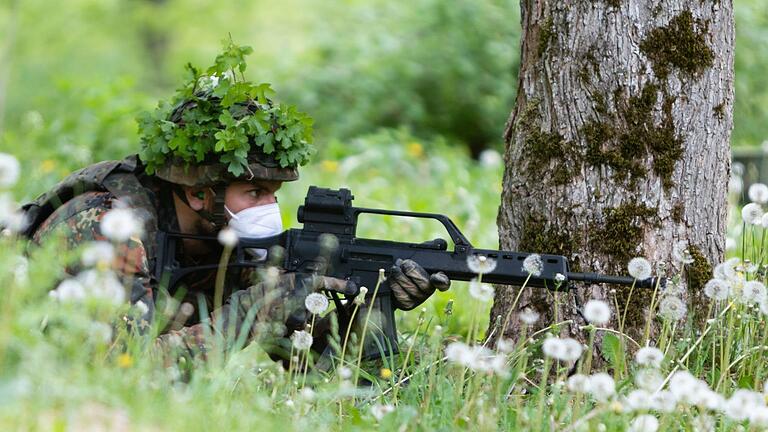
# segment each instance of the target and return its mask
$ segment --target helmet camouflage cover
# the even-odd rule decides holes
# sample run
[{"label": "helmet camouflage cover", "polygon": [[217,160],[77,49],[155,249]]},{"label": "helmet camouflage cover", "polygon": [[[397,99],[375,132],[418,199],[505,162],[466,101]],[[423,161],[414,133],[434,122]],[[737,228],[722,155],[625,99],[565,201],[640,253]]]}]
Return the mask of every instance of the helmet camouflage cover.
[{"label": "helmet camouflage cover", "polygon": [[224,52],[216,57],[215,64],[202,73],[191,65],[186,65],[191,78],[176,93],[170,101],[161,101],[153,113],[145,112],[138,117],[141,146],[139,155],[146,166],[146,171],[172,183],[190,186],[204,186],[240,180],[250,181],[255,179],[289,181],[298,179],[298,166],[305,165],[315,151],[312,145],[312,119],[292,106],[278,103],[273,100],[274,92],[268,83],[254,84],[244,79],[243,74],[246,68],[245,57],[253,51],[249,46],[237,46],[230,40],[224,42]]}]

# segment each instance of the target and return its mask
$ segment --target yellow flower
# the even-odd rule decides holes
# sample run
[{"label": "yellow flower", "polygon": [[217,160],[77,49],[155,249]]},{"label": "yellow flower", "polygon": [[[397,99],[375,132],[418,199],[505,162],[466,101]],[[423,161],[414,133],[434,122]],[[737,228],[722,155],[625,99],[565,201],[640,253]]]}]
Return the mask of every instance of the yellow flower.
[{"label": "yellow flower", "polygon": [[328,160],[323,160],[321,163],[321,167],[323,171],[327,172],[334,173],[338,170],[338,165],[340,164],[336,161]]},{"label": "yellow flower", "polygon": [[56,161],[55,161],[51,159],[46,159],[41,162],[40,168],[41,170],[44,174],[47,174],[51,172],[55,169],[56,165]]},{"label": "yellow flower", "polygon": [[380,371],[380,377],[383,379],[390,379],[392,376],[392,371],[388,368],[382,368]]},{"label": "yellow flower", "polygon": [[406,150],[409,155],[415,158],[417,158],[423,156],[424,152],[423,146],[420,143],[416,142],[411,142],[407,144],[407,146]]},{"label": "yellow flower", "polygon": [[133,364],[133,360],[129,353],[122,353],[124,354],[120,354],[117,358],[117,365],[122,368],[128,368],[132,366]]}]

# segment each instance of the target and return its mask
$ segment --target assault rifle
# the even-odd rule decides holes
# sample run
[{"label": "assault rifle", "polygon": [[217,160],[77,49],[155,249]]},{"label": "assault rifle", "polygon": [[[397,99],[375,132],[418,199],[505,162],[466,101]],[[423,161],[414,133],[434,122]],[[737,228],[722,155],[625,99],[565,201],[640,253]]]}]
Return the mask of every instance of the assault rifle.
[{"label": "assault rifle", "polygon": [[[308,274],[314,273],[353,281],[357,287],[368,287],[367,299],[356,317],[366,317],[366,307],[378,311],[376,321],[368,326],[373,330],[364,348],[366,356],[397,353],[397,341],[393,302],[387,281],[381,283],[374,299],[374,289],[379,278],[380,269],[389,269],[397,259],[412,259],[430,273],[442,271],[452,280],[468,281],[477,276],[468,266],[468,257],[483,256],[496,261],[496,268],[482,276],[483,282],[566,291],[574,281],[594,284],[603,283],[636,286],[640,288],[653,288],[657,283],[664,284],[664,278],[652,278],[636,281],[631,277],[571,272],[566,257],[558,255],[540,254],[543,266],[540,276],[530,276],[522,267],[523,262],[531,253],[474,248],[453,222],[446,215],[439,214],[352,207],[353,194],[347,189],[335,190],[310,186],[304,204],[298,208],[297,218],[304,228],[287,230],[276,236],[261,239],[241,238],[232,252],[230,267],[261,267],[266,262],[277,263],[287,271]],[[448,243],[441,238],[421,243],[414,243],[362,238],[356,236],[358,217],[362,214],[431,219],[441,222],[454,244],[453,250],[448,250]],[[216,270],[219,262],[181,267],[175,257],[178,242],[184,238],[216,242],[216,238],[165,232],[159,232],[158,237],[156,276],[170,291],[188,275],[203,270]],[[342,305],[356,296],[343,299],[336,292],[328,292],[339,313],[340,328],[345,330],[351,318]],[[264,249],[269,252],[266,260],[255,260],[248,249]],[[324,247],[330,233],[339,243],[330,252]]]}]

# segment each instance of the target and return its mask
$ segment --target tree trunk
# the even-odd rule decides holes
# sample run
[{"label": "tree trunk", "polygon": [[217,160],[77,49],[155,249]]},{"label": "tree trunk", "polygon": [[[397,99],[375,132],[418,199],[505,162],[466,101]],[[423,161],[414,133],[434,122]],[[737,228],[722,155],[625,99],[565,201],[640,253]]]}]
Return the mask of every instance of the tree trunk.
[{"label": "tree trunk", "polygon": [[[502,249],[565,255],[570,261],[572,271],[590,271],[626,275],[628,261],[635,256],[645,257],[655,266],[666,264],[666,276],[681,275],[689,318],[704,315],[702,288],[711,276],[713,265],[722,260],[725,248],[727,181],[730,168],[730,132],[732,128],[734,30],[732,0],[601,0],[589,1],[521,0],[523,36],[517,100],[505,132],[506,148],[502,200],[497,221]],[[652,291],[635,289],[629,299],[629,288],[599,285],[580,286],[566,294],[558,294],[558,320],[573,320],[562,327],[563,334],[583,339],[583,305],[590,299],[605,299],[614,310],[611,326],[617,327],[616,303],[621,314],[627,311],[627,334],[641,343]],[[503,335],[516,339],[521,325],[515,316],[527,306],[540,312],[539,328],[552,324],[556,316],[552,294],[542,290],[524,290]],[[491,314],[491,327],[512,308],[517,288],[499,287]],[[673,244],[684,241],[695,261],[685,266],[672,260]]]}]

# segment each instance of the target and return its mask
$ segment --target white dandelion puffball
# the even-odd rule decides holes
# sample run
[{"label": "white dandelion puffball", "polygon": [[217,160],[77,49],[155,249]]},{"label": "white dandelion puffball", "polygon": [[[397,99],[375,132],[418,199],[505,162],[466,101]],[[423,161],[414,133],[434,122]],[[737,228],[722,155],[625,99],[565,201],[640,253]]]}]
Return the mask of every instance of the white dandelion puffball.
[{"label": "white dandelion puffball", "polygon": [[[764,228],[768,228],[768,213],[764,213],[761,219],[761,226]],[[726,249],[727,247],[727,239],[726,241]]]},{"label": "white dandelion puffball", "polygon": [[371,406],[371,413],[376,420],[379,421],[383,419],[386,415],[394,411],[395,407],[391,405],[376,404],[376,405]]},{"label": "white dandelion puffball", "polygon": [[581,343],[574,339],[570,338],[562,339],[563,345],[563,355],[561,360],[566,361],[575,361],[580,358],[583,351],[583,347]]},{"label": "white dandelion puffball", "polygon": [[78,281],[84,286],[87,296],[94,298],[105,300],[114,304],[120,304],[126,301],[126,289],[120,281],[115,273],[111,271],[102,271],[91,269],[80,272],[77,276]]},{"label": "white dandelion puffball", "polygon": [[657,348],[653,347],[643,347],[636,352],[635,359],[636,363],[642,366],[647,366],[655,368],[659,368],[664,358],[663,352]]},{"label": "white dandelion puffball", "polygon": [[648,414],[644,414],[636,417],[632,422],[629,429],[630,432],[657,432],[659,425],[659,421],[655,416]]},{"label": "white dandelion puffball", "polygon": [[529,274],[536,277],[540,276],[543,269],[543,262],[539,254],[530,254],[524,259],[523,264],[523,270]]},{"label": "white dandelion puffball", "polygon": [[220,244],[228,248],[233,248],[237,245],[239,238],[237,233],[232,228],[226,227],[219,231],[217,238]]},{"label": "white dandelion puffball", "polygon": [[675,411],[677,406],[677,399],[675,395],[671,392],[667,390],[661,390],[651,394],[650,399],[650,404],[653,409],[660,412],[666,413],[670,413]]},{"label": "white dandelion puffball", "polygon": [[542,344],[542,350],[545,355],[556,359],[560,359],[563,355],[564,351],[564,347],[561,339],[554,337],[548,337]]},{"label": "white dandelion puffball", "polygon": [[754,183],[749,187],[748,192],[748,196],[751,201],[758,204],[764,204],[768,202],[768,186],[762,183]]},{"label": "white dandelion puffball", "polygon": [[669,390],[674,396],[679,403],[690,404],[694,405],[698,403],[701,395],[709,389],[706,383],[693,376],[689,371],[677,371],[672,376],[669,382]]},{"label": "white dandelion puffball", "polygon": [[111,243],[104,241],[96,241],[91,243],[84,249],[81,257],[81,261],[84,266],[89,267],[99,265],[109,265],[115,260],[115,249]]},{"label": "white dandelion puffball", "polygon": [[652,395],[647,391],[642,389],[638,389],[632,391],[625,396],[624,402],[630,411],[636,411],[652,409],[650,396]]},{"label": "white dandelion puffball", "polygon": [[477,279],[473,279],[470,283],[469,288],[469,292],[472,297],[478,300],[483,302],[487,302],[493,300],[495,292],[493,287],[491,285],[479,282]]},{"label": "white dandelion puffball", "polygon": [[513,340],[509,339],[500,338],[497,342],[497,349],[499,352],[510,353],[514,351],[515,343]]},{"label": "white dandelion puffball", "polygon": [[352,376],[352,370],[346,366],[342,366],[338,368],[337,373],[339,377],[343,380],[347,380],[351,378]]},{"label": "white dandelion puffball", "polygon": [[756,203],[749,203],[742,208],[742,215],[743,221],[747,224],[754,225],[758,225],[762,223],[763,212],[760,205]]},{"label": "white dandelion puffball", "polygon": [[652,267],[649,261],[644,258],[640,257],[636,257],[629,261],[628,266],[628,271],[631,276],[636,279],[640,280],[644,280],[650,278],[652,273]]},{"label": "white dandelion puffball", "polygon": [[684,295],[687,291],[686,287],[682,281],[676,281],[668,280],[666,287],[662,291],[664,295],[671,295],[680,296]]},{"label": "white dandelion puffball", "polygon": [[737,389],[733,394],[726,402],[723,410],[726,415],[737,421],[742,421],[747,419],[752,411],[759,407],[765,406],[764,396],[760,393],[744,389]]},{"label": "white dandelion puffball", "polygon": [[326,296],[320,293],[309,293],[305,299],[305,305],[307,310],[311,313],[317,315],[321,314],[327,310],[329,306],[329,302]]},{"label": "white dandelion puffball", "polygon": [[687,312],[687,307],[683,300],[675,296],[667,296],[662,299],[659,304],[659,315],[664,318],[670,320],[682,320],[685,316]]},{"label": "white dandelion puffball", "polygon": [[556,273],[554,278],[557,283],[561,283],[565,281],[566,280],[566,276],[561,273]]},{"label": "white dandelion puffball", "polygon": [[729,193],[736,195],[740,195],[743,189],[743,181],[741,177],[735,176],[731,176],[728,185],[728,189]]},{"label": "white dandelion puffball", "polygon": [[93,321],[90,325],[88,330],[89,338],[97,343],[102,343],[107,344],[111,342],[113,334],[113,329],[110,325],[97,321]]},{"label": "white dandelion puffball", "polygon": [[584,307],[584,316],[587,321],[593,324],[600,325],[607,324],[611,317],[611,313],[609,305],[605,302],[601,300],[589,300]]},{"label": "white dandelion puffball", "polygon": [[294,331],[290,338],[293,346],[296,350],[301,351],[309,350],[313,343],[313,339],[312,335],[307,332],[302,330],[303,331]]},{"label": "white dandelion puffball", "polygon": [[84,299],[86,295],[85,289],[79,281],[75,279],[65,279],[59,284],[55,290],[49,292],[49,296],[60,301],[75,301]]},{"label": "white dandelion puffball", "polygon": [[661,387],[665,377],[657,369],[651,368],[640,368],[635,374],[635,383],[639,389],[643,389],[652,393],[657,391]]},{"label": "white dandelion puffball", "polygon": [[518,314],[518,318],[519,318],[521,322],[527,325],[532,325],[536,323],[539,319],[540,315],[537,311],[531,308],[526,308]]},{"label": "white dandelion puffball", "polygon": [[672,257],[674,261],[684,264],[690,264],[694,262],[694,258],[690,252],[687,241],[682,240],[675,243],[672,250]]},{"label": "white dandelion puffball", "polygon": [[142,316],[146,315],[149,311],[149,307],[148,306],[144,301],[141,300],[134,304],[134,306],[136,309],[140,314]]},{"label": "white dandelion puffball", "polygon": [[0,153],[0,188],[7,188],[13,186],[18,180],[20,173],[20,165],[17,159],[12,155],[5,153]]},{"label": "white dandelion puffball", "polygon": [[497,263],[494,259],[487,257],[483,255],[472,255],[467,258],[467,265],[469,269],[472,273],[479,274],[486,274],[492,272],[496,267]]},{"label": "white dandelion puffball", "polygon": [[760,302],[758,306],[759,306],[759,309],[762,314],[768,316],[768,300],[763,300],[765,301]]},{"label": "white dandelion puffball", "polygon": [[582,345],[574,339],[570,338],[561,339],[556,337],[549,337],[543,342],[542,349],[545,355],[561,361],[574,361],[579,359],[582,353],[583,349]]},{"label": "white dandelion puffball", "polygon": [[488,168],[495,168],[503,165],[503,159],[500,153],[493,149],[486,149],[481,152],[478,158],[481,166]]},{"label": "white dandelion puffball", "polygon": [[131,238],[131,236],[138,235],[143,231],[140,223],[133,211],[127,208],[116,208],[107,212],[100,221],[100,229],[102,234],[113,241],[124,242]]},{"label": "white dandelion puffball", "polygon": [[471,356],[471,351],[470,347],[466,344],[462,342],[454,342],[445,347],[445,354],[448,360],[454,363],[463,365],[467,365]]},{"label": "white dandelion puffball", "polygon": [[745,283],[742,288],[741,297],[741,301],[748,304],[757,303],[763,302],[766,298],[766,287],[762,282],[753,280]]},{"label": "white dandelion puffball", "polygon": [[610,399],[615,393],[615,381],[609,374],[602,372],[591,375],[589,378],[589,391],[596,400],[604,402]]},{"label": "white dandelion puffball", "polygon": [[577,373],[568,378],[566,385],[566,387],[570,392],[575,393],[585,393],[589,392],[589,377],[583,374],[579,374]]},{"label": "white dandelion puffball", "polygon": [[730,251],[735,249],[736,247],[736,241],[732,238],[728,237],[730,238],[726,238],[726,242],[725,245],[726,251]]}]

